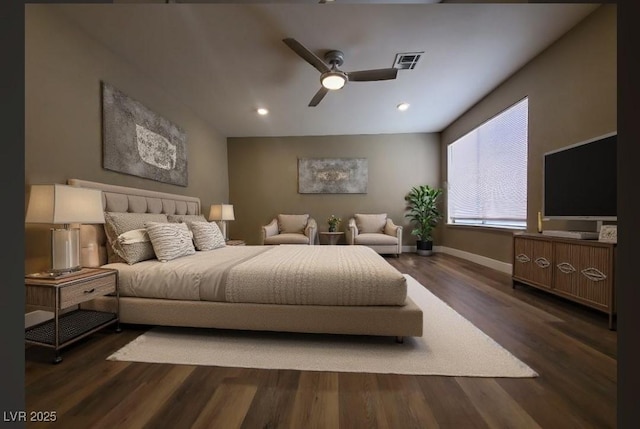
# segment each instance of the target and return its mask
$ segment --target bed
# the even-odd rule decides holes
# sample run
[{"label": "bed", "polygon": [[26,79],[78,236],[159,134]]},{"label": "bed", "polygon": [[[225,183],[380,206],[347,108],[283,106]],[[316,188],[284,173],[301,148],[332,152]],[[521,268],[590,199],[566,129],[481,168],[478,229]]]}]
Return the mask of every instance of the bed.
[{"label": "bed", "polygon": [[[406,295],[406,281],[400,273],[379,255],[366,246],[226,246],[208,251],[201,251],[166,262],[150,259],[131,264],[107,261],[109,248],[104,225],[81,225],[81,261],[84,266],[102,266],[118,269],[120,321],[124,323],[150,325],[313,333],[392,336],[401,341],[404,336],[422,336],[422,310]],[[102,190],[105,213],[141,213],[180,216],[196,216],[201,214],[200,200],[194,197],[146,190],[69,178],[68,185]],[[84,304],[85,308],[112,311],[116,308],[116,297],[105,296]]]}]

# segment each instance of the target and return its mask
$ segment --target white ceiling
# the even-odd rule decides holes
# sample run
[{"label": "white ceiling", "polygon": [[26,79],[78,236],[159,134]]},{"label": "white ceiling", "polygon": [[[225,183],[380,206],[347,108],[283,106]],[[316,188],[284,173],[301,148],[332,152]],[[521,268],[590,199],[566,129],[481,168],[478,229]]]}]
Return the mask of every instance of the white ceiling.
[{"label": "white ceiling", "polygon": [[[422,132],[439,132],[526,63],[565,33],[598,6],[593,4],[423,4],[347,4],[343,3],[321,4],[314,1],[302,4],[278,3],[265,4],[113,4],[55,5],[88,33],[129,62],[173,97],[189,107],[227,137],[372,134]],[[396,53],[422,51],[424,55],[414,70],[400,70],[396,80],[373,82],[350,82],[342,89],[328,94],[316,108],[306,106],[320,86],[318,71],[299,57],[281,41],[286,37],[293,37],[321,57],[327,49],[340,49],[346,57],[341,70],[350,71],[392,67]],[[395,107],[400,101],[412,104],[407,112],[399,112]],[[256,107],[267,107],[271,113],[264,117],[255,114]]]}]

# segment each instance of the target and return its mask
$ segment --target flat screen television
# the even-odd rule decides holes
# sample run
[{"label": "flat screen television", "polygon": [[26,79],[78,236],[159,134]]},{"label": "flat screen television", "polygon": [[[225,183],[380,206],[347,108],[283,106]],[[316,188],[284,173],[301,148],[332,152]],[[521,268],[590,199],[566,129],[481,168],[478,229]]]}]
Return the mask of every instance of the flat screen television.
[{"label": "flat screen television", "polygon": [[608,221],[617,220],[617,131],[550,152],[545,153],[543,157],[543,215],[545,219],[585,220]]}]

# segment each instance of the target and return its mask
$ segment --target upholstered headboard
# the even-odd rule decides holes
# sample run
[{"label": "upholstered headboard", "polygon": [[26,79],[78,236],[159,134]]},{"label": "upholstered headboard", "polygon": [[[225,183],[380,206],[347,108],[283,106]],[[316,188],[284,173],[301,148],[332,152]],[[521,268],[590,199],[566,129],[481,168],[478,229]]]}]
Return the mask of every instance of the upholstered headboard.
[{"label": "upholstered headboard", "polygon": [[[103,195],[103,207],[105,211],[114,212],[149,213],[163,213],[168,215],[201,214],[200,198],[147,190],[76,179],[68,179],[67,183],[72,186],[96,189],[101,190]],[[106,236],[103,225],[81,225],[80,230],[81,250],[80,261],[83,266],[100,266],[107,263]]]}]

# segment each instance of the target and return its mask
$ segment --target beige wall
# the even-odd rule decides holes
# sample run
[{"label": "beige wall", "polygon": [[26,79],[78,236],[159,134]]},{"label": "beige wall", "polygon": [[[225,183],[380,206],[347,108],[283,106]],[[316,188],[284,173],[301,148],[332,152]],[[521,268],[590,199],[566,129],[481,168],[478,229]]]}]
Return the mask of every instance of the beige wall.
[{"label": "beige wall", "polygon": [[[327,218],[333,213],[344,220],[339,229],[344,231],[348,218],[355,213],[387,213],[396,223],[404,226],[404,244],[415,244],[415,237],[410,235],[410,229],[404,217],[404,196],[412,186],[421,184],[438,185],[440,176],[439,165],[440,149],[439,134],[395,134],[389,135],[326,136],[266,138],[228,138],[229,182],[230,201],[234,206],[236,220],[229,224],[230,237],[243,239],[252,244],[259,244],[261,235],[261,226],[267,223],[279,213],[309,213],[318,223],[319,231],[328,231]],[[338,158],[368,158],[368,194],[298,194],[297,189],[297,158]]]},{"label": "beige wall", "polygon": [[[617,114],[616,54],[617,50],[616,37],[617,30],[615,5],[607,5],[599,8],[557,42],[529,63],[442,132],[442,181],[446,180],[446,149],[448,145],[474,128],[524,97],[529,96],[529,125],[527,231],[536,231],[537,213],[542,207],[542,157],[545,152],[572,144],[616,130]],[[511,232],[463,227],[444,226],[442,233],[442,245],[477,254],[504,262],[511,262]],[[595,230],[595,222],[545,222],[544,229]]]},{"label": "beige wall", "polygon": [[[128,63],[57,15],[54,5],[25,5],[25,192],[28,193],[29,185],[41,183],[65,183],[68,177],[200,197],[205,208],[213,202],[228,199],[228,186],[226,141],[223,136],[175,99],[162,88],[155,85],[151,77],[142,75]],[[187,141],[189,187],[181,187],[102,169],[101,105],[100,80],[104,80],[187,131]],[[26,260],[25,268],[28,272],[48,268],[49,261],[48,227],[31,225],[26,228],[25,238]]]}]

